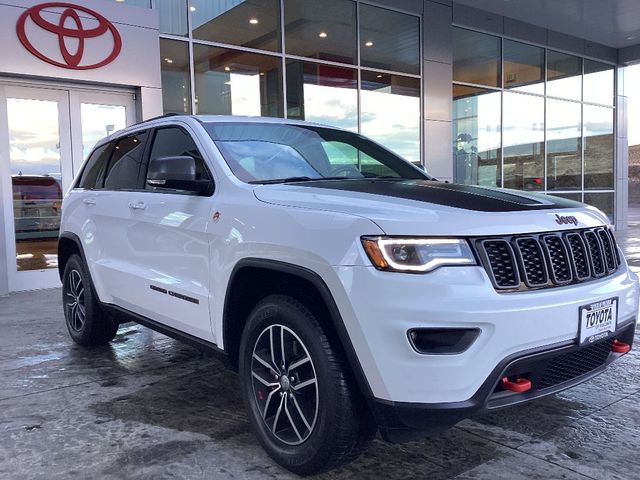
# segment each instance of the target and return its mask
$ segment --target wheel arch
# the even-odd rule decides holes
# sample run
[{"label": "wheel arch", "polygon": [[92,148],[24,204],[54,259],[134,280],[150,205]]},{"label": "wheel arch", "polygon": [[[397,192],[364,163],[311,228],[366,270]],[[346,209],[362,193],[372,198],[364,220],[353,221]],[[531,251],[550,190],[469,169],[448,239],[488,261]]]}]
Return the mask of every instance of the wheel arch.
[{"label": "wheel arch", "polygon": [[[318,274],[307,268],[276,260],[253,258],[247,258],[238,262],[231,273],[226,291],[223,314],[223,335],[224,349],[227,353],[231,366],[237,370],[241,335],[248,316],[257,302],[269,295],[277,293],[290,295],[302,300],[313,300],[315,313],[321,313],[320,323],[326,325],[344,353],[362,394],[367,399],[373,398],[372,392],[345,326],[340,312],[328,286]],[[328,326],[322,317],[328,317],[329,321]],[[270,288],[264,288],[265,283]],[[259,288],[252,289],[255,285]]]},{"label": "wheel arch", "polygon": [[69,259],[74,254],[79,254],[82,260],[84,266],[88,273],[86,258],[85,258],[84,252],[81,241],[77,235],[73,233],[64,231],[60,233],[58,244],[58,271],[60,279],[62,282],[64,270]]}]

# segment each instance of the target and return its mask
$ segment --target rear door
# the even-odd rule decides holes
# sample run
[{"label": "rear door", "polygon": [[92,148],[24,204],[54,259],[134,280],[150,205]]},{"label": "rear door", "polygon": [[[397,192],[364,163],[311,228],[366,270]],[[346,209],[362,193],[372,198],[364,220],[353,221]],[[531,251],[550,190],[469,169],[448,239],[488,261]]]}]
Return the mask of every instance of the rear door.
[{"label": "rear door", "polygon": [[83,244],[101,300],[127,308],[136,303],[136,291],[140,282],[141,273],[137,269],[136,251],[133,233],[140,218],[139,211],[130,207],[142,185],[141,170],[148,131],[140,131],[115,140],[103,153],[109,156],[107,164],[86,165],[80,180],[80,185],[85,181],[90,184],[94,177],[96,185],[93,191],[84,193],[82,201],[87,221],[82,227]]},{"label": "rear door", "polygon": [[190,132],[181,126],[165,126],[150,133],[148,155],[142,170],[142,188],[138,191],[129,193],[127,197],[130,218],[125,238],[113,239],[118,247],[125,243],[131,269],[135,274],[135,284],[126,282],[126,290],[120,294],[121,299],[126,296],[128,308],[147,317],[193,335],[213,341],[209,312],[209,241],[207,235],[207,226],[212,214],[213,199],[209,196],[201,196],[187,192],[151,186],[146,183],[146,169],[149,160],[159,157],[189,155],[195,159],[198,178],[214,180]]}]

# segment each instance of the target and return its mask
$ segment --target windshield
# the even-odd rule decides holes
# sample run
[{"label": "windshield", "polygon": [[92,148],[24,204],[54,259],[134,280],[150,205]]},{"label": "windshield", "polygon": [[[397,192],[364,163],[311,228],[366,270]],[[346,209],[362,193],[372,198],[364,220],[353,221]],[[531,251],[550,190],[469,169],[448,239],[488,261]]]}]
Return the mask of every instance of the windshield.
[{"label": "windshield", "polygon": [[355,133],[329,128],[302,125],[234,122],[230,123],[205,123],[204,127],[212,138],[232,171],[240,180],[250,183],[270,183],[324,179],[392,178],[405,179],[431,179],[427,175],[402,158],[371,141]]}]

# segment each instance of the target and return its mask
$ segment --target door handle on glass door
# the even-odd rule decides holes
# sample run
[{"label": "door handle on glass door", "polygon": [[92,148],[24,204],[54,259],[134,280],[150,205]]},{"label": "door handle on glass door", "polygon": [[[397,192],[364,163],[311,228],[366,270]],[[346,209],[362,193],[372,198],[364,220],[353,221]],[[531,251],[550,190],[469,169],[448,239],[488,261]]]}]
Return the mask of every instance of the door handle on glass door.
[{"label": "door handle on glass door", "polygon": [[128,205],[130,209],[135,210],[142,210],[146,209],[146,204],[143,202],[130,202]]},{"label": "door handle on glass door", "polygon": [[82,200],[85,205],[93,206],[96,205],[96,201],[95,198],[86,198]]}]

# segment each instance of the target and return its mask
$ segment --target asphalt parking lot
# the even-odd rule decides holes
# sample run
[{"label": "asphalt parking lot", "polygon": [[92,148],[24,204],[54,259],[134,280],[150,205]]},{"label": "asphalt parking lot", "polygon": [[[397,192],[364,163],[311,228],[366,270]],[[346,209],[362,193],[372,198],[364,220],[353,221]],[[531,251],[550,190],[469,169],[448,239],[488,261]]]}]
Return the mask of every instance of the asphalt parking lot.
[{"label": "asphalt parking lot", "polygon": [[[178,342],[137,325],[123,325],[112,345],[88,350],[71,344],[63,322],[59,289],[16,294],[0,299],[0,479],[155,479],[298,478],[277,466],[263,451],[249,429],[241,403],[235,375],[225,370],[220,362]],[[401,479],[640,479],[640,355],[636,349],[609,368],[604,374],[576,388],[532,403],[467,420],[438,437],[405,445],[388,445],[378,439],[357,462],[317,478],[338,479],[370,478]],[[640,269],[640,227],[636,226],[627,235],[618,235],[632,264]]]}]

